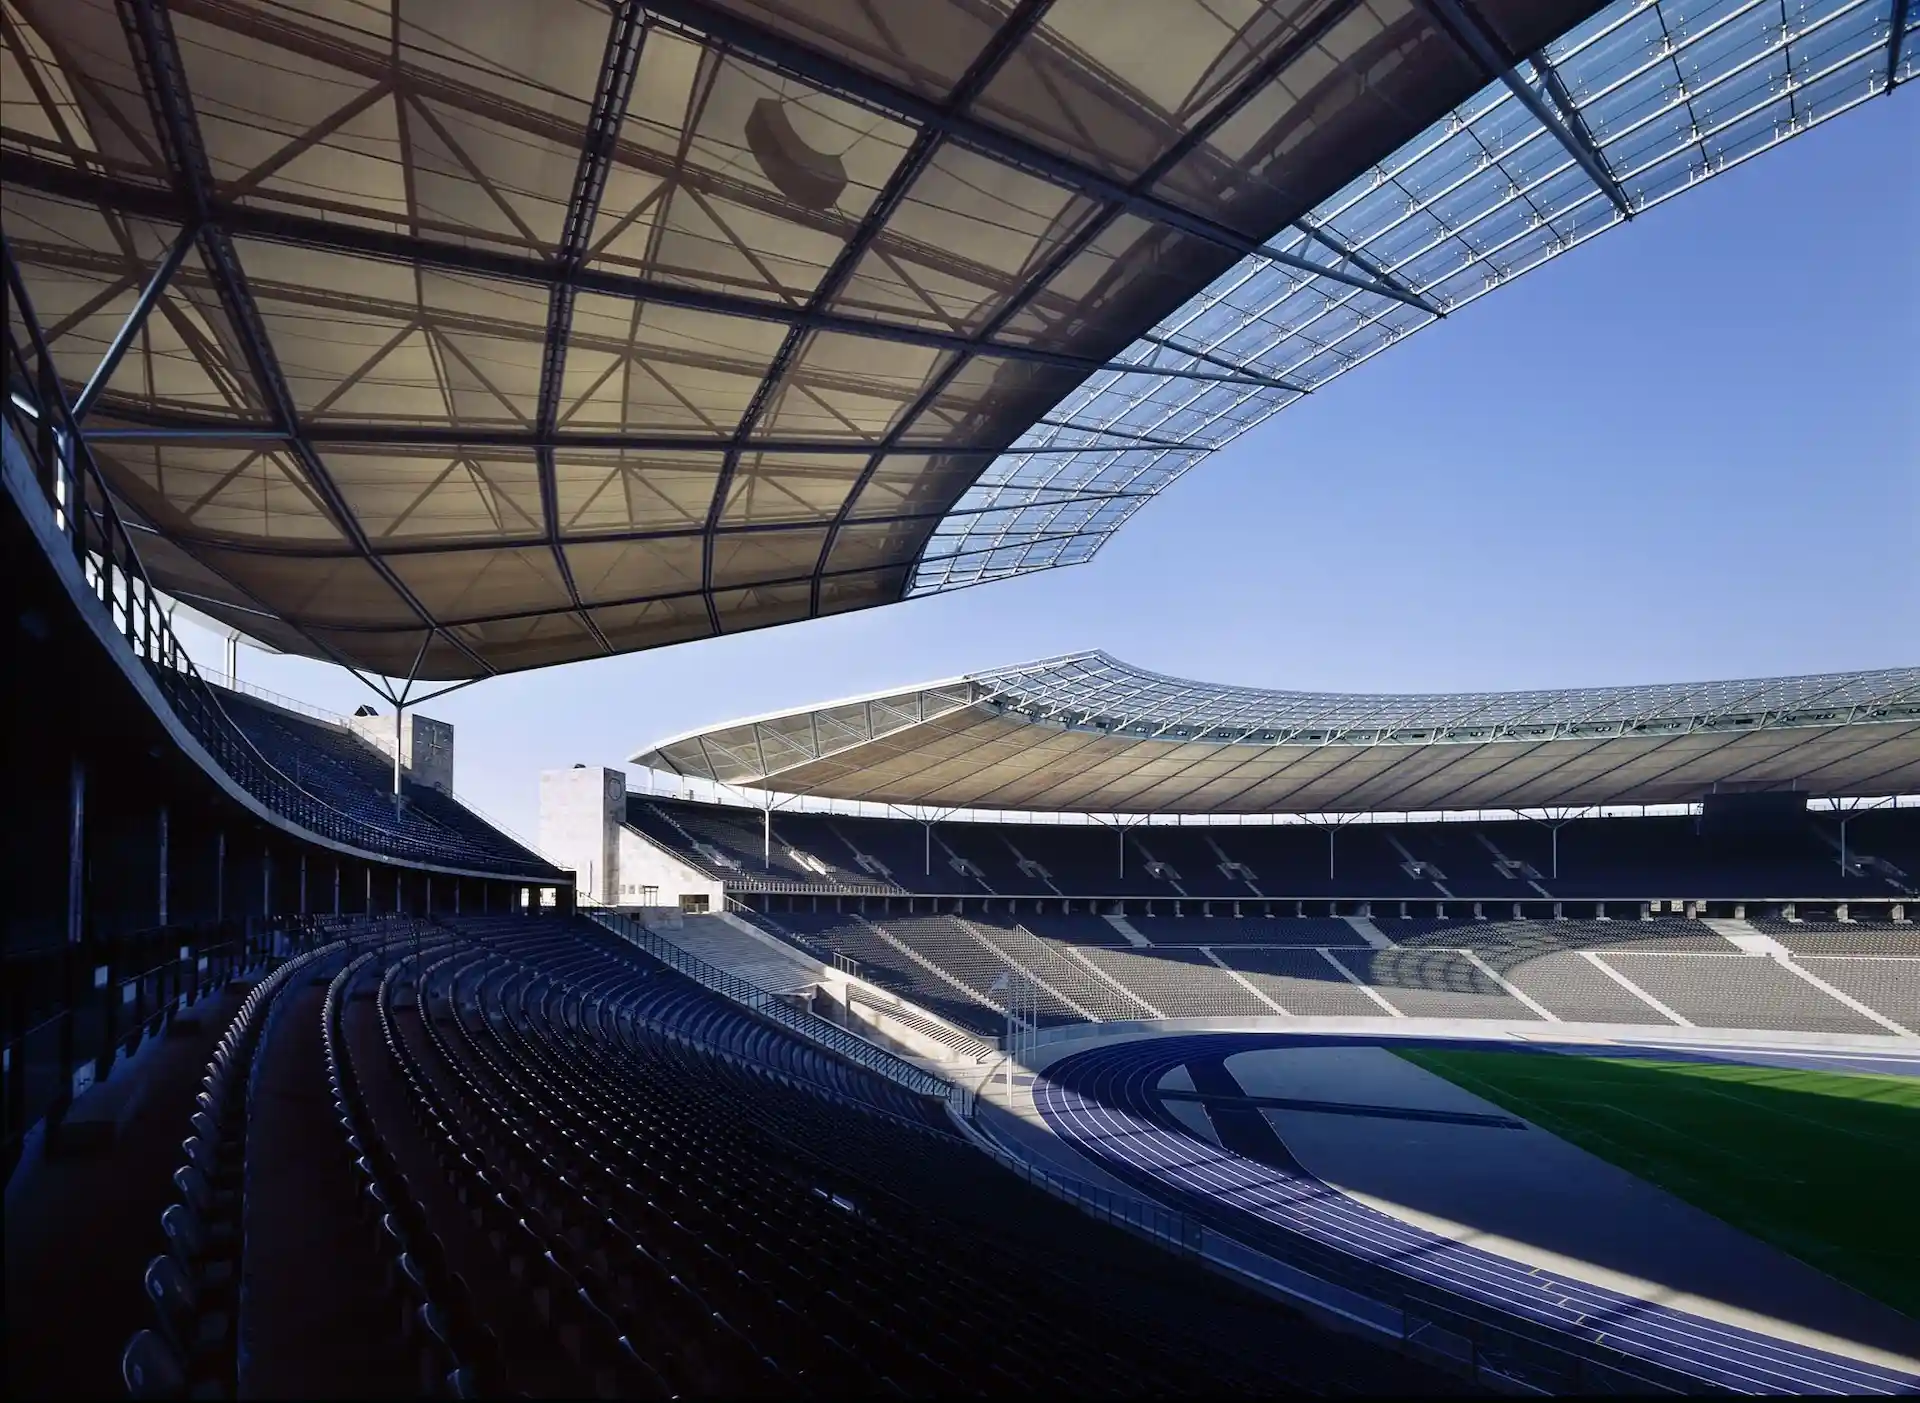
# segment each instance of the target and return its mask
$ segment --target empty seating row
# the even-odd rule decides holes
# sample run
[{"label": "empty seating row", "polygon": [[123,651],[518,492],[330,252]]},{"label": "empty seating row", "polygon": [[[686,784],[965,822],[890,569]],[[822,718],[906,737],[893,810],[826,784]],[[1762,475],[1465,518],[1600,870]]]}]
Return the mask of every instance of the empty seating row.
[{"label": "empty seating row", "polygon": [[313,965],[345,948],[336,943],[306,952],[282,964],[251,988],[209,1060],[190,1120],[191,1133],[182,1144],[185,1162],[173,1176],[182,1197],[160,1217],[169,1250],[148,1264],[145,1287],[154,1306],[157,1329],[141,1329],[129,1340],[122,1358],[123,1379],[134,1397],[232,1396],[236,1387],[236,1354],[242,1212],[241,1195],[252,1072],[266,1023],[281,992]]},{"label": "empty seating row", "polygon": [[1789,831],[1760,840],[1729,841],[1703,830],[1691,816],[1594,816],[1550,828],[1527,820],[1428,823],[1361,823],[1337,830],[1291,823],[1243,826],[1147,824],[1122,830],[1082,823],[943,822],[928,829],[911,820],[786,811],[772,815],[773,849],[767,854],[762,814],[755,810],[648,796],[632,823],[676,849],[697,840],[726,855],[730,876],[746,887],[769,881],[851,890],[879,885],[920,893],[1022,897],[1147,897],[1196,903],[1329,898],[1471,901],[1551,898],[1641,900],[1661,896],[1720,899],[1913,896],[1920,871],[1920,809],[1905,807],[1858,813],[1848,820],[1848,867],[1839,862],[1837,825],[1829,814],[1810,813]]},{"label": "empty seating row", "polygon": [[1887,923],[1791,921],[1777,917],[1749,917],[1749,924],[1795,953],[1805,955],[1920,956],[1920,927]]},{"label": "empty seating row", "polygon": [[1156,946],[1203,946],[1247,944],[1308,947],[1367,946],[1367,939],[1345,919],[1312,917],[1247,917],[1143,916],[1130,919],[1137,933]]},{"label": "empty seating row", "polygon": [[375,828],[390,831],[433,852],[437,860],[451,865],[539,875],[552,873],[552,866],[439,790],[402,775],[402,804],[395,808],[392,762],[351,732],[327,722],[299,715],[239,692],[215,688],[223,709],[263,758],[288,779],[329,806]]},{"label": "empty seating row", "polygon": [[1396,946],[1539,952],[1554,950],[1652,950],[1674,952],[1729,953],[1735,948],[1722,936],[1700,922],[1677,917],[1657,917],[1646,920],[1444,920],[1419,918],[1380,918],[1374,924]]},{"label": "empty seating row", "polygon": [[1869,1034],[1884,1033],[1885,1029],[1798,975],[1783,962],[1761,955],[1705,955],[1608,952],[1599,957],[1691,1023],[1705,1027],[1796,1030]]}]

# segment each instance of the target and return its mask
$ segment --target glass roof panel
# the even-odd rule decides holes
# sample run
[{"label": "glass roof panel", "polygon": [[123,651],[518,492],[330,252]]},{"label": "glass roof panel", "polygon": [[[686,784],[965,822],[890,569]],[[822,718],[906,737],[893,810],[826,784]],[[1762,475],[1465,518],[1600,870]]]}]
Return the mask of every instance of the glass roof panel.
[{"label": "glass roof panel", "polygon": [[[1049,444],[1046,427],[1031,430],[965,496],[932,537],[916,569],[912,593],[921,594],[1085,560],[1155,491],[1247,429],[1406,336],[1621,220],[1620,209],[1512,90],[1522,84],[1559,111],[1543,69],[1523,61],[1508,80],[1498,77],[1269,240],[1268,249],[1391,284],[1383,294],[1256,255],[1244,258],[1117,359],[1146,360],[1172,338],[1221,362],[1260,369],[1286,384],[1238,390],[1095,373],[1057,404],[1045,420],[1122,431],[1187,446],[1165,457],[1161,478],[1122,508],[1083,515],[1026,513],[1016,538],[999,506],[1012,471],[1064,498],[1086,490],[1106,464],[1105,446],[1023,462],[1020,449]],[[1617,0],[1544,49],[1553,78],[1573,106],[1563,117],[1587,132],[1635,214],[1882,91],[1890,69],[1891,0],[1836,0],[1797,11],[1783,24],[1779,7],[1743,0],[1705,5],[1673,0]],[[1508,6],[1501,25],[1524,23],[1524,12]],[[1910,42],[1898,59],[1903,72],[1913,67]]]},{"label": "glass roof panel", "polygon": [[1250,738],[1269,741],[1297,731],[1322,741],[1346,731],[1381,729],[1649,724],[1667,720],[1698,724],[1774,711],[1878,706],[1920,700],[1920,668],[1786,678],[1472,694],[1384,695],[1305,693],[1207,683],[1146,672],[1098,651],[970,676],[998,707],[1040,719],[1122,733],[1189,738],[1222,727],[1275,734]]}]

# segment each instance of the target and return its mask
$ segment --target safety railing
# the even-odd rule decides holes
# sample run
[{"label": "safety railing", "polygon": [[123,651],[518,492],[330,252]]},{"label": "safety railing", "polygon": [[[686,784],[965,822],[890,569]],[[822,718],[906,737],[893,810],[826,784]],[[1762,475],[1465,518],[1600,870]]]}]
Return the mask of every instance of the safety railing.
[{"label": "safety railing", "polygon": [[762,877],[741,871],[728,871],[715,875],[729,888],[756,894],[904,897],[914,894],[898,884],[858,883],[836,881],[808,882],[791,879]]},{"label": "safety railing", "polygon": [[969,1058],[978,1065],[999,1054],[997,1044],[947,1024],[896,995],[879,996],[857,985],[849,985],[845,992],[850,1011],[864,1009],[891,1019],[943,1045],[957,1056]]},{"label": "safety railing", "polygon": [[1570,1339],[1555,1340],[1548,1331],[1524,1332],[1504,1326],[1479,1309],[1441,1289],[1409,1291],[1407,1279],[1385,1270],[1340,1272],[1324,1259],[1302,1266],[1255,1248],[1197,1216],[1126,1191],[1110,1189],[1048,1170],[1006,1149],[978,1117],[966,1115],[974,1145],[1025,1181],[1096,1218],[1154,1240],[1175,1251],[1235,1275],[1252,1278],[1285,1295],[1396,1338],[1431,1358],[1446,1361],[1484,1382],[1501,1381],[1535,1393],[1638,1394],[1691,1390],[1684,1376],[1596,1345],[1585,1349]]},{"label": "safety railing", "polygon": [[802,933],[789,930],[729,894],[725,898],[725,909],[766,934],[843,973],[863,978],[869,977],[859,962]]},{"label": "safety railing", "polygon": [[655,933],[631,915],[603,909],[585,910],[581,912],[654,958],[730,1000],[772,1021],[807,1041],[842,1056],[919,1095],[947,1099],[951,1089],[947,1083],[910,1062],[822,1018],[798,1008],[727,971],[704,961]]},{"label": "safety railing", "polygon": [[[75,429],[70,404],[9,246],[4,248],[6,292],[30,341],[22,348],[10,332],[3,340],[5,398],[0,403],[0,451],[38,484],[88,586],[175,716],[233,781],[267,809],[316,836],[372,855],[445,865],[442,848],[419,835],[344,812],[291,779],[265,756],[227,713],[216,690],[203,678],[173,631],[166,606],[141,561],[134,535],[120,515],[86,438]],[[545,865],[504,859],[487,863],[504,875],[550,876]]]},{"label": "safety railing", "polygon": [[1105,1222],[1143,1234],[1185,1255],[1200,1256],[1205,1248],[1205,1235],[1203,1227],[1188,1215],[1136,1195],[1119,1192],[1042,1168],[1008,1151],[984,1134],[975,1135],[972,1144],[1025,1182]]},{"label": "safety railing", "polygon": [[9,1169],[18,1157],[26,1132],[39,1122],[57,1128],[71,1104],[149,1039],[164,1034],[177,1018],[236,977],[305,946],[314,927],[302,919],[257,919],[156,926],[5,952],[3,997],[0,1001],[0,1065],[4,1065],[4,1115],[0,1122],[0,1155]]}]

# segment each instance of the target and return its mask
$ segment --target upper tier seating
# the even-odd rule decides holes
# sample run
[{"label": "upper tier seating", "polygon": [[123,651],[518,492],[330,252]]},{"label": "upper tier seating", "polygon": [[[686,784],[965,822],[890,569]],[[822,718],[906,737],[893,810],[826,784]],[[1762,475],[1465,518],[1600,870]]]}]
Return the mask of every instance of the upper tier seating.
[{"label": "upper tier seating", "polygon": [[1104,825],[949,821],[927,828],[915,821],[790,811],[774,812],[771,862],[764,853],[763,816],[755,810],[634,794],[628,821],[715,876],[743,885],[800,883],[822,890],[884,889],[965,897],[1054,898],[1146,898],[1180,905],[1180,916],[1234,914],[1230,905],[1294,900],[1365,899],[1378,903],[1485,902],[1490,916],[1501,901],[1702,899],[1761,900],[1895,899],[1920,894],[1920,807],[1865,811],[1848,820],[1849,870],[1840,868],[1838,826],[1832,813],[1810,813],[1801,828],[1763,842],[1715,839],[1687,816],[1582,818],[1551,831],[1526,820],[1429,823],[1355,823],[1334,831],[1307,825],[1144,825],[1126,829],[1124,840]]},{"label": "upper tier seating", "polygon": [[403,802],[397,816],[392,790],[392,761],[351,732],[326,722],[304,717],[239,692],[216,689],[229,716],[254,745],[282,774],[328,805],[362,821],[426,842],[446,865],[488,870],[546,868],[544,861],[439,790],[403,776]]},{"label": "upper tier seating", "polygon": [[1309,947],[1366,946],[1369,942],[1344,919],[1282,916],[1266,918],[1198,917],[1174,917],[1154,915],[1134,918],[1131,923],[1142,936],[1155,946],[1219,946],[1248,944]]},{"label": "upper tier seating", "polygon": [[1377,928],[1398,946],[1413,948],[1469,949],[1515,963],[1552,950],[1656,950],[1672,952],[1728,953],[1735,949],[1725,938],[1694,920],[1663,917],[1649,920],[1606,920],[1474,921],[1469,920],[1387,919],[1376,921]]},{"label": "upper tier seating", "polygon": [[1885,924],[1789,921],[1777,918],[1750,918],[1750,924],[1798,955],[1849,955],[1920,956],[1920,927]]}]

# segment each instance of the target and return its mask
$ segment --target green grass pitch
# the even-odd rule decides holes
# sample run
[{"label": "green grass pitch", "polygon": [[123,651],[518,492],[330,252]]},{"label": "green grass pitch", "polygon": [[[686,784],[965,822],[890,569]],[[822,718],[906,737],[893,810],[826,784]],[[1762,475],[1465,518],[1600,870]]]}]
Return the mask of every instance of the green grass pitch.
[{"label": "green grass pitch", "polygon": [[1418,1048],[1398,1050],[1400,1056],[1661,1187],[1909,1315],[1920,1317],[1920,1078],[1723,1064],[1539,1053]]}]

